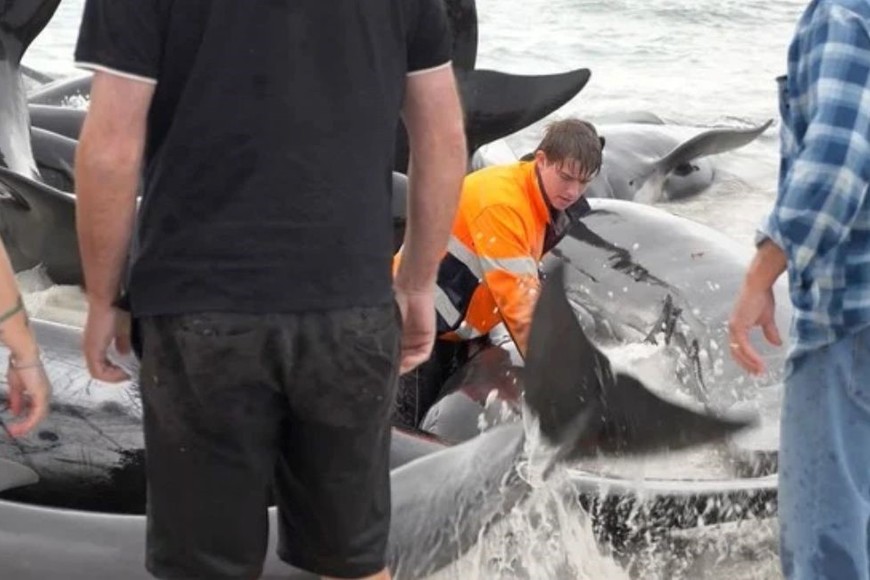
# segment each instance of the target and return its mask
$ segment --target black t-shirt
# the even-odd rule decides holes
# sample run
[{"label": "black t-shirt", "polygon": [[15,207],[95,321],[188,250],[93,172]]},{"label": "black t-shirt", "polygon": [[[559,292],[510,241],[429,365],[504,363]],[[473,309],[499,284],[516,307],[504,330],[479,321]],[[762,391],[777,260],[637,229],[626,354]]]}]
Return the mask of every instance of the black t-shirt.
[{"label": "black t-shirt", "polygon": [[197,311],[280,312],[383,304],[391,300],[392,221],[390,208],[394,142],[407,75],[450,64],[450,40],[443,0],[87,0],[75,57],[80,66],[157,83],[148,121],[144,184],[129,281],[132,309],[137,316]]}]

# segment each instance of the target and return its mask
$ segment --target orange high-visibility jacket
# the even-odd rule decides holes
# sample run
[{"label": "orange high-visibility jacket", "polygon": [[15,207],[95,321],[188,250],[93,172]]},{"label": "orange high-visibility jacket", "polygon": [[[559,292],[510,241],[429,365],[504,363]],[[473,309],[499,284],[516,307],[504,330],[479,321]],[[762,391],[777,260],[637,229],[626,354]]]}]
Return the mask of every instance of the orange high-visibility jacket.
[{"label": "orange high-visibility jacket", "polygon": [[[524,355],[532,315],[539,288],[538,264],[544,252],[544,242],[551,216],[538,182],[534,161],[485,168],[466,176],[447,251],[439,267],[436,292],[436,303],[439,338],[465,341],[486,334],[503,321],[520,350]],[[397,266],[401,257],[401,250],[393,264]]]}]

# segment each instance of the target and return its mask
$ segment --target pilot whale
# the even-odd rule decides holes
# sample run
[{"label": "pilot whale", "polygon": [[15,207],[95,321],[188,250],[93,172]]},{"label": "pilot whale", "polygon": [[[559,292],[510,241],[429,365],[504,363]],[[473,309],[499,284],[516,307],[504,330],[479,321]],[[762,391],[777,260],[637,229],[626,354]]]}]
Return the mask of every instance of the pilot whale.
[{"label": "pilot whale", "polygon": [[705,130],[682,142],[669,135],[661,126],[653,123],[603,124],[597,128],[605,140],[601,171],[588,186],[586,192],[587,197],[613,198],[648,203],[685,199],[701,193],[713,182],[715,169],[708,157],[736,149],[753,141],[772,124],[772,119],[758,126],[747,128],[717,128]]},{"label": "pilot whale", "polygon": [[[764,375],[750,380],[728,354],[727,322],[733,297],[738,292],[753,251],[715,230],[659,208],[622,200],[590,199],[588,212],[576,217],[567,234],[542,261],[541,271],[564,267],[566,292],[574,314],[588,337],[601,348],[612,350],[634,344],[647,346],[642,362],[667,371],[669,394],[719,412],[737,409],[752,409],[762,418],[758,427],[732,440],[723,451],[729,460],[730,485],[747,473],[775,472],[784,362],[788,348],[759,343],[758,347],[769,371]],[[509,341],[494,339],[499,346],[484,348],[446,382],[440,398],[422,420],[420,428],[446,441],[459,442],[475,437],[484,426],[517,419],[522,382],[511,373],[521,361]],[[782,328],[788,325],[793,314],[786,284],[782,280],[774,286],[777,325]],[[724,490],[729,484],[727,477],[718,484]]]},{"label": "pilot whale", "polygon": [[[635,112],[621,115],[613,115],[613,119],[626,119],[625,123],[598,122],[595,127],[604,140],[601,170],[586,187],[585,194],[587,198],[612,198],[640,202],[648,204],[686,199],[701,193],[712,184],[716,176],[716,167],[710,156],[738,149],[758,138],[771,124],[770,120],[758,126],[746,128],[717,128],[704,130],[684,141],[678,140],[659,118],[650,113]],[[512,148],[502,139],[489,142],[473,153],[471,164],[472,171],[490,165],[516,162],[517,157]],[[519,159],[531,161],[533,154],[528,152]]]},{"label": "pilot whale", "polygon": [[[557,268],[546,280],[534,314],[524,375],[526,409],[550,453],[542,471],[545,477],[557,465],[603,454],[633,455],[664,449],[677,449],[719,439],[747,427],[748,420],[698,412],[657,397],[632,375],[614,370],[607,357],[590,342],[574,316],[565,294],[563,270]],[[498,426],[458,446],[422,449],[422,455],[391,472],[392,510],[388,557],[391,570],[400,577],[419,578],[445,568],[469,551],[488,528],[530,497],[532,486],[519,470],[531,440],[522,422]],[[145,518],[141,516],[53,509],[4,499],[0,503],[0,561],[4,561],[4,573],[22,580],[51,577],[147,577],[142,567]],[[21,457],[0,461],[0,479],[8,486],[34,486],[32,474]],[[293,572],[278,561],[270,549],[264,577],[308,578],[303,572]],[[274,512],[270,521],[274,537]]]}]

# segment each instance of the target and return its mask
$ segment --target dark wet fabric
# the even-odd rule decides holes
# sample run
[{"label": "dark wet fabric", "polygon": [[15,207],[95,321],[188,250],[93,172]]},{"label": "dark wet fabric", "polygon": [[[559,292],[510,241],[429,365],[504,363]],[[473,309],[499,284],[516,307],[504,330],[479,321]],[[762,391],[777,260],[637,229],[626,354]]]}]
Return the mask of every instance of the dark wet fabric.
[{"label": "dark wet fabric", "polygon": [[258,2],[215,0],[86,0],[75,55],[77,63],[86,68],[105,69],[157,82],[149,113],[142,195],[130,272],[130,299],[135,315],[179,314],[202,310],[264,313],[381,305],[392,297],[391,261],[393,256],[391,185],[399,118],[408,74],[447,64],[452,54],[449,27],[443,0],[368,0],[364,3],[333,0],[274,0]]},{"label": "dark wet fabric", "polygon": [[445,384],[456,371],[469,360],[470,355],[488,340],[485,336],[477,339],[466,341],[458,341],[436,340],[430,358],[414,370],[400,377],[393,413],[393,424],[402,427],[416,429],[421,423],[426,414],[439,398],[445,394],[444,390]]},{"label": "dark wet fabric", "polygon": [[342,577],[366,576],[384,568],[390,517],[389,447],[390,437],[389,415],[395,391],[401,318],[394,304],[386,306],[290,315],[198,314],[144,318],[140,322],[142,345],[141,386],[143,399],[148,485],[147,568],[158,578],[257,578],[269,541],[267,509],[273,494],[279,507],[279,556],[292,565],[319,574]]}]

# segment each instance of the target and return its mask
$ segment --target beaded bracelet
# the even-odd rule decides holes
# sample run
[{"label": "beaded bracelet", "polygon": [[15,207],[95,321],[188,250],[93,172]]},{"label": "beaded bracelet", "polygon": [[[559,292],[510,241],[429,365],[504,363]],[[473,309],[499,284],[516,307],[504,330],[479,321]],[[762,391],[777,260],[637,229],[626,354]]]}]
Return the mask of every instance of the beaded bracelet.
[{"label": "beaded bracelet", "polygon": [[0,315],[0,325],[20,312],[24,310],[24,304],[21,295],[19,295],[16,304],[11,308],[5,312]]}]

